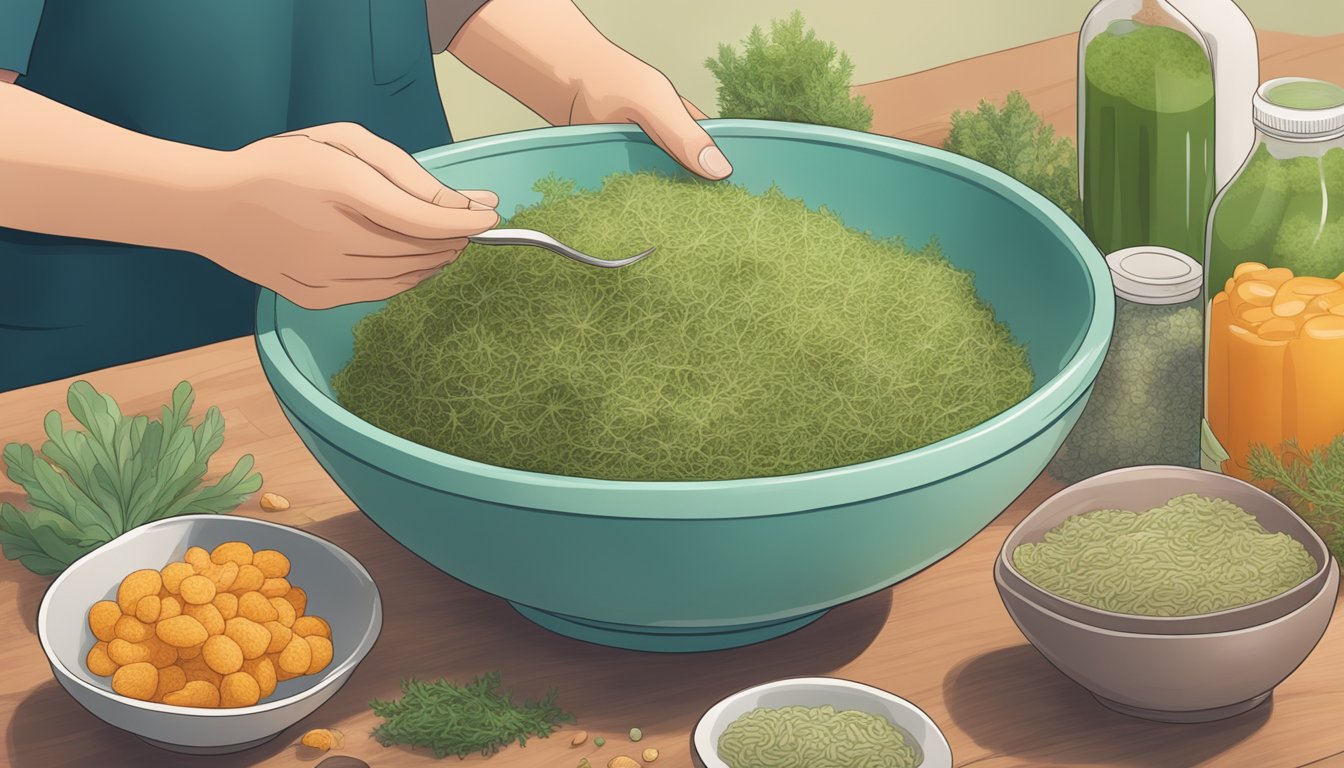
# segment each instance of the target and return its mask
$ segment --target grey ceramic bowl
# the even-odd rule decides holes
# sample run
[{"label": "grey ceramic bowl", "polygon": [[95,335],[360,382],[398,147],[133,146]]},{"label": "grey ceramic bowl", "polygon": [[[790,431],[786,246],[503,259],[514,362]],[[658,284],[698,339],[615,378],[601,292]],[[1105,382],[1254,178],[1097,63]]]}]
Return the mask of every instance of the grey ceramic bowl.
[{"label": "grey ceramic bowl", "polygon": [[[1106,706],[1130,715],[1167,722],[1199,722],[1229,717],[1257,706],[1310,654],[1328,627],[1339,588],[1339,568],[1314,530],[1278,500],[1248,483],[1221,474],[1180,467],[1155,466],[1120,469],[1085,480],[1054,495],[1026,517],[1007,537],[994,566],[995,581],[1005,606],[1023,634],[1053,665],[1087,689]],[[1010,557],[1019,544],[1040,541],[1046,531],[1073,515],[1107,507],[1140,511],[1161,505],[1174,496],[1192,492],[1232,501],[1253,515],[1271,532],[1284,532],[1301,542],[1319,565],[1317,572],[1301,585],[1273,598],[1232,610],[1189,617],[1149,617],[1120,614],[1079,604],[1037,588],[1013,568]]]},{"label": "grey ceramic bowl", "polygon": [[884,690],[848,680],[825,677],[809,677],[779,680],[752,687],[730,695],[709,709],[696,725],[692,738],[696,768],[729,768],[717,754],[718,740],[730,724],[743,715],[759,707],[805,706],[814,707],[830,705],[839,710],[857,710],[885,717],[905,735],[907,742],[917,747],[921,760],[918,768],[952,768],[953,758],[949,744],[937,725],[917,706]]},{"label": "grey ceramic bowl", "polygon": [[[352,556],[323,539],[293,528],[254,519],[223,515],[190,515],[154,522],[133,530],[77,560],[51,584],[40,605],[37,626],[39,638],[57,681],[88,711],[109,724],[132,733],[157,746],[179,752],[205,754],[235,752],[261,744],[313,712],[336,693],[373,646],[382,626],[381,596],[369,574]],[[291,579],[308,594],[308,613],[323,617],[332,628],[334,657],[322,673],[281,682],[273,695],[252,707],[211,709],[189,708],[141,701],[113,693],[110,679],[94,675],[85,667],[85,657],[95,641],[87,621],[88,608],[98,600],[113,599],[121,579],[140,568],[160,568],[182,557],[190,545],[211,549],[230,539],[245,541],[257,549],[278,549],[291,560]]]}]

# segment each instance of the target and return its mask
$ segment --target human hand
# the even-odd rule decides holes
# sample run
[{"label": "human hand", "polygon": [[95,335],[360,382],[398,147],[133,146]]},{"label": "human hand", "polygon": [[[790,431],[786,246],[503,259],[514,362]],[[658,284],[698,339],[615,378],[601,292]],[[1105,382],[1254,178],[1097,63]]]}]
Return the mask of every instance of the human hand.
[{"label": "human hand", "polygon": [[571,107],[568,124],[627,122],[639,125],[657,145],[689,170],[710,179],[721,179],[732,173],[732,166],[716,144],[696,121],[707,117],[691,103],[680,97],[672,83],[659,71],[626,54],[619,65],[597,70],[581,81]]},{"label": "human hand", "polygon": [[489,191],[456,191],[444,186],[402,149],[354,123],[332,123],[259,140],[229,154],[228,182],[206,196],[202,224],[190,249],[249,280],[269,288],[302,306],[315,309],[389,298],[420,283],[456,259],[470,237],[498,224],[498,197]]}]

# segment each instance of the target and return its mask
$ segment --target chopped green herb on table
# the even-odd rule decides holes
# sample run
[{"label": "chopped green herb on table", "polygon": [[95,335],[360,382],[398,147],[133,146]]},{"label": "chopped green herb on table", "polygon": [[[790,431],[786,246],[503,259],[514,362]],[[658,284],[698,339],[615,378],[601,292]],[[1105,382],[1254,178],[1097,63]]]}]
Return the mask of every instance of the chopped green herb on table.
[{"label": "chopped green herb on table", "polygon": [[115,400],[81,379],[68,387],[67,402],[71,413],[85,430],[65,430],[59,411],[48,412],[43,424],[48,438],[38,453],[28,444],[10,443],[2,451],[8,478],[26,490],[28,510],[0,502],[0,540],[5,556],[40,574],[58,573],[83,555],[140,525],[183,514],[217,514],[230,512],[262,486],[261,476],[252,472],[253,456],[244,454],[229,472],[211,486],[202,485],[211,456],[223,445],[224,422],[218,407],[211,407],[196,428],[187,422],[195,397],[190,383],[182,382],[173,390],[171,403],[161,408],[161,419],[124,415]]},{"label": "chopped green herb on table", "polygon": [[573,722],[575,717],[558,707],[556,690],[549,691],[541,700],[515,705],[510,694],[498,692],[501,676],[499,672],[491,672],[477,678],[465,686],[442,679],[435,682],[408,680],[402,683],[402,697],[394,701],[372,701],[370,705],[375,715],[385,720],[371,733],[384,747],[399,744],[430,748],[438,758],[453,754],[462,759],[474,753],[488,757],[515,742],[524,747],[528,738],[549,736],[561,722]]}]

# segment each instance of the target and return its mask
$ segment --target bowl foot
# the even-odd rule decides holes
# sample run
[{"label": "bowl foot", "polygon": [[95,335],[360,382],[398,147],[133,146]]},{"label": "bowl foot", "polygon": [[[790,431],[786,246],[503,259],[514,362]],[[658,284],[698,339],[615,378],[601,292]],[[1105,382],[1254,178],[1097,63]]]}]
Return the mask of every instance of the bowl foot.
[{"label": "bowl foot", "polygon": [[1271,697],[1272,691],[1238,703],[1209,709],[1188,711],[1172,711],[1151,709],[1131,706],[1094,695],[1098,702],[1111,710],[1134,717],[1158,722],[1187,724],[1209,722],[1229,718],[1252,710]]},{"label": "bowl foot", "polygon": [[775,622],[705,628],[665,628],[605,623],[547,612],[515,603],[509,603],[523,616],[539,626],[563,636],[609,647],[650,652],[683,653],[722,650],[749,645],[786,635],[811,623],[821,617],[826,611],[820,611],[802,616]]},{"label": "bowl foot", "polygon": [[195,755],[219,755],[240,752],[262,745],[274,739],[274,735],[239,744],[215,746],[195,746],[175,744],[156,740],[141,736],[139,737],[147,743],[158,748],[177,753]]}]

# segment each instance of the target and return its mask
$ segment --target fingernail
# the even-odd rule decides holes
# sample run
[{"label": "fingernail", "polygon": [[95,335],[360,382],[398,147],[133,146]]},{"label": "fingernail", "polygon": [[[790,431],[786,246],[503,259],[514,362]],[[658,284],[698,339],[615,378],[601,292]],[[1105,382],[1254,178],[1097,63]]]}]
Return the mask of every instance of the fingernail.
[{"label": "fingernail", "polygon": [[703,149],[698,158],[699,164],[704,171],[715,178],[723,178],[732,173],[732,167],[723,153],[717,146],[711,144]]},{"label": "fingernail", "polygon": [[459,192],[470,200],[487,206],[493,208],[498,206],[498,197],[494,192],[487,190],[459,190]]}]

